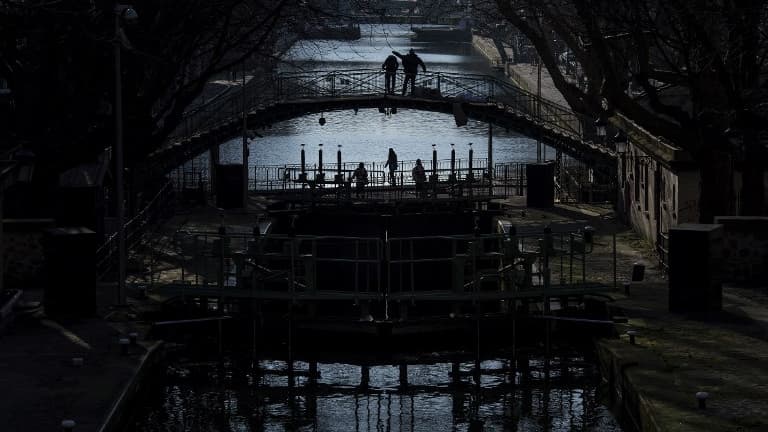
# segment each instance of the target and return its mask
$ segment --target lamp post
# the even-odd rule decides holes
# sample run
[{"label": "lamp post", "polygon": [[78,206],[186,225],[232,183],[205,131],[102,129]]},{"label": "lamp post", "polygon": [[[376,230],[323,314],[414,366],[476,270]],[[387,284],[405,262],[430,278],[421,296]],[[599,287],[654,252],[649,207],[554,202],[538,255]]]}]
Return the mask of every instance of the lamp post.
[{"label": "lamp post", "polygon": [[122,106],[121,59],[122,40],[121,35],[121,20],[132,21],[137,19],[138,15],[130,5],[116,4],[114,8],[114,63],[115,85],[115,141],[113,150],[115,165],[115,184],[116,216],[118,227],[117,235],[118,245],[118,282],[117,305],[122,306],[126,305],[126,289],[125,285],[126,271],[126,243],[124,221],[124,187],[123,172],[124,168],[123,153],[123,129]]},{"label": "lamp post", "polygon": [[248,178],[249,174],[248,163],[249,154],[248,141],[249,137],[247,119],[246,85],[246,75],[245,60],[243,60],[242,75],[242,126],[243,130],[242,143],[242,195],[242,204],[243,212],[247,214],[248,206],[248,186],[249,182]]}]

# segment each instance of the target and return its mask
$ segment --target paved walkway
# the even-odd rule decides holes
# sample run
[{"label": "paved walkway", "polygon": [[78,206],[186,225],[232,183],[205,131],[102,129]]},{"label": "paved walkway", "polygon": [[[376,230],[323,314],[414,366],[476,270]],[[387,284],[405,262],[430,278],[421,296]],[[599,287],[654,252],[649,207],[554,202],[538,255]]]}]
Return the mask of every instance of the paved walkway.
[{"label": "paved walkway", "polygon": [[[520,86],[535,94],[537,93],[538,75],[538,66],[534,64],[520,63],[516,64],[507,64],[509,78],[516,82]],[[550,76],[546,67],[542,66],[541,83],[541,93],[543,98],[563,106],[568,106],[566,100],[555,86]]]},{"label": "paved walkway", "polygon": [[[125,323],[125,312],[111,315],[122,323],[112,322],[101,317],[73,322],[59,322],[46,318],[42,310],[17,317],[0,335],[0,387],[4,393],[0,400],[0,430],[25,432],[61,431],[61,420],[71,419],[77,422],[76,432],[98,431],[112,405],[134,372],[145,349],[141,346],[132,347],[128,356],[121,355],[118,341],[121,334],[127,334],[131,326]],[[42,292],[32,290],[24,293],[26,301],[41,300]],[[72,357],[83,358],[83,366],[73,366]]]}]

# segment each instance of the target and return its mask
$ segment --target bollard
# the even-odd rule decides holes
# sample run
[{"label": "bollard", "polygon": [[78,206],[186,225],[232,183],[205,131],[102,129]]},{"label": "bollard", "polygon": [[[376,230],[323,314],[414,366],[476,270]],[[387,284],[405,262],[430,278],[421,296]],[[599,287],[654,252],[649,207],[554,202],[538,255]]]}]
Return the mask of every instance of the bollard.
[{"label": "bollard", "polygon": [[75,421],[70,419],[66,419],[61,422],[62,431],[65,432],[73,432],[76,425]]},{"label": "bollard", "polygon": [[706,392],[700,391],[695,394],[695,396],[698,401],[698,408],[701,409],[706,409],[706,400],[709,396],[710,395]]},{"label": "bollard", "polygon": [[640,263],[636,262],[633,265],[632,272],[632,276],[631,280],[634,282],[639,282],[644,280],[645,267],[646,266]]},{"label": "bollard", "polygon": [[624,291],[626,296],[630,296],[630,282],[625,282],[623,283]]},{"label": "bollard", "polygon": [[634,330],[630,330],[625,333],[629,336],[629,342],[631,345],[635,345],[636,342],[635,339],[638,334],[638,332]]},{"label": "bollard", "polygon": [[135,346],[137,345],[138,333],[136,332],[132,332],[128,334],[129,338],[130,344],[131,346]]},{"label": "bollard", "polygon": [[122,355],[126,355],[128,354],[129,346],[130,342],[128,338],[123,337],[119,339],[120,348],[121,352]]},{"label": "bollard", "polygon": [[592,244],[594,240],[594,236],[595,228],[591,226],[585,226],[583,229],[583,238],[585,243],[590,245]]},{"label": "bollard", "polygon": [[77,367],[82,367],[84,363],[84,359],[81,357],[74,357],[71,359],[72,365],[72,366]]}]

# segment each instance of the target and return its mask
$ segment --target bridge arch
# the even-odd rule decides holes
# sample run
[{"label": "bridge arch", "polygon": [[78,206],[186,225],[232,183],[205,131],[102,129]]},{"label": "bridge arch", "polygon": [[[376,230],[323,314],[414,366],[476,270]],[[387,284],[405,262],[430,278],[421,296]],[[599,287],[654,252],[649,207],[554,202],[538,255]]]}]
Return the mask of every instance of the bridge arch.
[{"label": "bridge arch", "polygon": [[236,92],[209,105],[190,112],[173,140],[150,157],[148,169],[158,169],[166,172],[208,149],[242,135],[243,129],[243,105],[247,111],[247,128],[256,129],[290,119],[323,112],[385,107],[404,108],[452,114],[458,109],[469,118],[493,124],[535,139],[572,157],[596,165],[615,166],[615,152],[606,145],[595,142],[583,126],[591,123],[593,119],[578,115],[569,109],[541,98],[510,83],[491,76],[437,72],[424,73],[418,76],[416,86],[420,91],[414,96],[385,95],[383,71],[350,70],[346,71],[322,71],[278,74],[269,82],[249,83],[244,92]]}]

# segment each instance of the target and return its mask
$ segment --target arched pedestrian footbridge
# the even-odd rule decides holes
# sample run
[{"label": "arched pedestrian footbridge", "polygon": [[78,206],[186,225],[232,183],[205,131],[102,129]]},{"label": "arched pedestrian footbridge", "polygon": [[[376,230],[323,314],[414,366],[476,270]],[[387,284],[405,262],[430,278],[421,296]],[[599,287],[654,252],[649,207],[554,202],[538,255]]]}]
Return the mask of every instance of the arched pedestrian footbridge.
[{"label": "arched pedestrian footbridge", "polygon": [[[314,113],[361,108],[405,108],[449,113],[491,123],[536,139],[573,157],[596,165],[613,163],[616,154],[611,147],[600,143],[585,126],[593,124],[593,119],[576,114],[570,109],[537,96],[509,82],[492,76],[443,72],[429,72],[417,75],[415,95],[385,94],[384,72],[379,70],[342,70],[280,73],[271,77],[254,78],[237,91],[231,91],[205,105],[186,112],[183,122],[166,145],[151,155],[147,169],[169,171],[211,147],[242,135],[244,111],[248,129],[255,129],[285,120]],[[402,85],[402,74],[398,74],[397,84]]]}]

